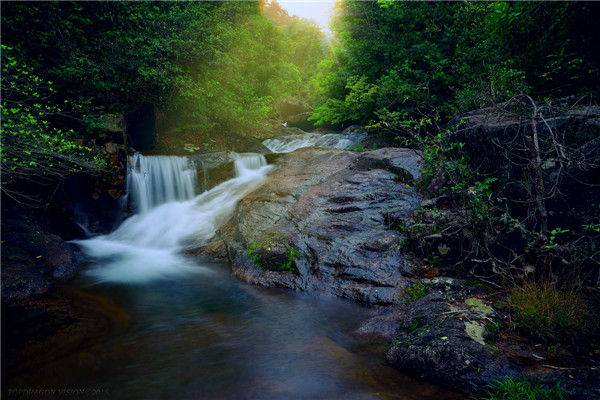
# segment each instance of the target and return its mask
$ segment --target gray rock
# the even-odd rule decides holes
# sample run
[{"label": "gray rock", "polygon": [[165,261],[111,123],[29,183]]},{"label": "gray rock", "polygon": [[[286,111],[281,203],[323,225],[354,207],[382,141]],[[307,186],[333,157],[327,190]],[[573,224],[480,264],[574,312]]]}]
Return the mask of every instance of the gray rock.
[{"label": "gray rock", "polygon": [[290,117],[312,111],[311,107],[305,102],[299,99],[293,97],[289,97],[282,100],[277,108],[278,114],[280,118],[285,121]]},{"label": "gray rock", "polygon": [[[232,222],[221,229],[219,237],[226,244],[234,276],[248,282],[268,286],[278,286],[348,298],[368,304],[388,305],[396,303],[398,287],[403,285],[403,276],[410,273],[407,255],[400,251],[398,244],[404,236],[390,224],[390,215],[397,219],[406,218],[418,204],[419,196],[417,192],[398,178],[398,174],[385,169],[388,165],[411,181],[417,175],[420,158],[415,152],[404,149],[382,149],[375,152],[360,153],[332,150],[303,149],[278,158],[276,168],[266,183],[241,201]],[[290,259],[291,249],[295,251],[289,272],[277,268]],[[247,252],[252,246],[252,260]]]},{"label": "gray rock", "polygon": [[388,350],[386,357],[387,361],[402,371],[442,384],[457,386],[471,390],[479,390],[495,379],[516,372],[514,362],[508,362],[504,356],[495,354],[495,347],[487,342],[486,322],[491,320],[494,315],[492,308],[477,297],[478,291],[472,287],[468,287],[453,279],[438,278],[428,281],[426,295],[410,304],[405,317],[402,321],[398,335]]},{"label": "gray rock", "polygon": [[48,232],[38,225],[24,218],[25,219],[7,219],[2,222],[2,303],[10,303],[18,299],[26,298],[47,292],[53,282],[63,282],[73,277],[78,267],[72,248],[59,237]]},{"label": "gray rock", "polygon": [[378,313],[378,314],[363,322],[359,328],[354,331],[354,334],[364,340],[372,342],[378,342],[388,344],[398,335],[399,329],[399,323],[404,317],[406,311],[404,307],[389,307]]}]

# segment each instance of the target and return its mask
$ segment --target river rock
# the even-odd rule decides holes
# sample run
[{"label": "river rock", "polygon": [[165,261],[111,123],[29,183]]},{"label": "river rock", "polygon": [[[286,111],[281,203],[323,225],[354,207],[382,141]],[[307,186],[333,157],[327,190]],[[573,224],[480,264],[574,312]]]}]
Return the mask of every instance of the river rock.
[{"label": "river rock", "polygon": [[421,156],[413,151],[405,149],[381,149],[377,151],[361,153],[336,150],[302,149],[281,157],[275,163],[275,170],[264,184],[241,201],[231,222],[220,230],[219,237],[226,244],[234,276],[251,283],[333,295],[370,304],[388,305],[398,302],[397,294],[404,284],[404,276],[411,273],[408,256],[398,248],[404,236],[397,223],[408,217],[418,204],[419,196],[410,183],[420,175]]},{"label": "river rock", "polygon": [[511,374],[516,374],[515,362],[502,355],[497,354],[488,333],[487,324],[492,325],[495,314],[491,306],[479,298],[477,289],[463,285],[457,280],[446,278],[436,278],[429,280],[424,280],[426,288],[425,296],[409,304],[406,316],[402,319],[399,332],[386,354],[387,361],[402,371],[441,384],[460,387],[475,391],[480,390],[493,380]]},{"label": "river rock", "polygon": [[374,316],[363,322],[360,327],[353,332],[358,337],[365,341],[376,343],[382,343],[389,344],[398,334],[400,328],[398,323],[404,318],[406,311],[406,307],[392,306],[394,307],[387,307],[380,311]]},{"label": "river rock", "polygon": [[46,293],[54,282],[63,282],[73,277],[77,270],[77,263],[72,248],[59,237],[43,228],[26,215],[16,216],[6,213],[2,222],[2,303],[11,303],[16,300]]}]

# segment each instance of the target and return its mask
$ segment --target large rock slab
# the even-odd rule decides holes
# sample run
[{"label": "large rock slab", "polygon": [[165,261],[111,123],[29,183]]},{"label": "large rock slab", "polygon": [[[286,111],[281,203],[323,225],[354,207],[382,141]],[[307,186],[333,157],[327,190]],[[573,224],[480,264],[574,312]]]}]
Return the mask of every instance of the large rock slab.
[{"label": "large rock slab", "polygon": [[421,156],[410,149],[390,149],[360,153],[336,150],[302,149],[279,158],[275,164],[275,170],[264,184],[241,201],[231,222],[220,230],[219,236],[225,243],[232,265],[233,275],[247,282],[268,286],[276,286],[343,297],[369,304],[388,305],[398,302],[397,292],[404,286],[404,276],[411,274],[408,256],[398,248],[404,234],[401,230],[403,219],[408,217],[418,204],[419,194],[412,187],[412,181],[420,176]]}]

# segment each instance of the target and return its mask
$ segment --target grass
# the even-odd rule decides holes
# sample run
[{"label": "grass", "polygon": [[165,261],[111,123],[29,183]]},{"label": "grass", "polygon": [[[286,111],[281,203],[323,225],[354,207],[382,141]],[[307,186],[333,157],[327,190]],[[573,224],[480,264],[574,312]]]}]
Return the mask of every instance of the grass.
[{"label": "grass", "polygon": [[585,302],[579,294],[573,291],[567,292],[560,290],[551,284],[527,283],[521,287],[515,288],[509,296],[507,303],[513,312],[516,326],[524,329],[533,336],[546,341],[565,339],[569,337],[573,338],[585,331],[590,317],[590,313]]},{"label": "grass", "polygon": [[570,398],[568,392],[564,389],[560,387],[560,382],[552,387],[548,387],[534,380],[518,380],[512,377],[507,377],[501,380],[497,380],[491,384],[485,395],[479,399],[484,400],[565,400]]}]

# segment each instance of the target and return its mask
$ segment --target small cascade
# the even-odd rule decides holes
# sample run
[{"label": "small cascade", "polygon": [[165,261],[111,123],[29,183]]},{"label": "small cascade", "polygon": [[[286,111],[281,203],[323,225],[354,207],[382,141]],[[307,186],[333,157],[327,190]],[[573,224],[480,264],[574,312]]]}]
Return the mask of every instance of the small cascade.
[{"label": "small cascade", "polygon": [[193,163],[184,157],[153,156],[148,158],[137,154],[129,159],[129,187],[138,207],[139,212],[127,219],[112,233],[85,240],[72,241],[84,249],[85,253],[96,261],[96,267],[85,272],[100,282],[142,283],[167,277],[203,271],[203,269],[181,255],[182,250],[196,247],[206,243],[214,236],[218,228],[228,221],[235,210],[237,202],[260,184],[270,169],[263,155],[230,153],[230,157],[234,159],[235,177],[194,198],[196,171]]},{"label": "small cascade", "polygon": [[197,178],[197,173],[194,163],[185,157],[165,156],[144,156],[136,152],[129,160],[128,168],[127,189],[136,207],[136,213],[144,213],[155,207],[169,202],[190,200],[194,198]]},{"label": "small cascade", "polygon": [[232,151],[231,156],[234,161],[234,175],[236,178],[242,176],[247,171],[260,169],[262,167],[267,165],[267,162],[265,158],[262,154],[252,153],[243,153],[239,154]]},{"label": "small cascade", "polygon": [[345,150],[350,148],[358,143],[366,137],[366,133],[360,132],[354,132],[335,134],[323,134],[314,132],[301,135],[290,135],[264,140],[262,144],[274,153],[288,153],[296,150],[300,148],[310,147],[333,148]]}]

